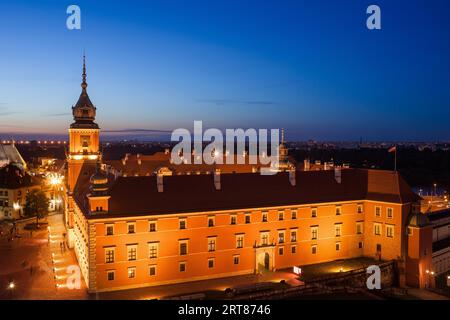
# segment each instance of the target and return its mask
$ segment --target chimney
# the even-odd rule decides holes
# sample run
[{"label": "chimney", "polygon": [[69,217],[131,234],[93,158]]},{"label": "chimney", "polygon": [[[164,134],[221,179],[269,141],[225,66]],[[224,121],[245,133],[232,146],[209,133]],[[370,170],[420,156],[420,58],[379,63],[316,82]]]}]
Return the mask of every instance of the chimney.
[{"label": "chimney", "polygon": [[296,184],[296,173],[295,169],[290,169],[289,172],[289,181],[292,186],[295,186]]},{"label": "chimney", "polygon": [[334,171],[335,178],[336,182],[340,184],[342,182],[341,171],[341,167],[339,166],[335,166]]},{"label": "chimney", "polygon": [[214,173],[214,185],[216,190],[221,190],[221,185],[220,174],[220,170],[218,169],[216,169]]},{"label": "chimney", "polygon": [[158,192],[163,192],[163,174],[158,173],[157,176],[157,184]]},{"label": "chimney", "polygon": [[304,159],[304,171],[309,171],[310,169],[310,160],[308,159]]}]

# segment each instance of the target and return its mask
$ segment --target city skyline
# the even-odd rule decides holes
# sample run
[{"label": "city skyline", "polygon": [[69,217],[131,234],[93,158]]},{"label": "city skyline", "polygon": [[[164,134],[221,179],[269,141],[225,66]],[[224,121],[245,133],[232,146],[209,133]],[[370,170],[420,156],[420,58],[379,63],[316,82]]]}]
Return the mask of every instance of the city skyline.
[{"label": "city skyline", "polygon": [[417,141],[445,141],[450,139],[447,125],[450,78],[448,56],[450,52],[449,23],[445,15],[448,3],[439,0],[427,7],[423,0],[406,4],[378,1],[382,11],[382,30],[370,31],[365,26],[367,3],[314,4],[299,2],[278,6],[272,3],[249,2],[235,10],[233,4],[196,2],[187,5],[157,2],[137,2],[136,6],[123,8],[113,3],[79,1],[81,16],[81,30],[68,30],[65,25],[67,5],[47,1],[35,6],[27,0],[5,5],[5,18],[0,21],[1,30],[10,30],[3,36],[11,48],[2,53],[2,60],[7,61],[0,84],[4,89],[0,97],[0,136],[66,135],[66,124],[71,118],[71,106],[75,104],[80,91],[82,54],[85,49],[87,57],[88,91],[102,121],[100,125],[106,134],[128,134],[138,132],[153,136],[181,127],[190,128],[194,120],[203,120],[207,127],[228,128],[286,128],[287,140],[370,141],[392,140]]}]

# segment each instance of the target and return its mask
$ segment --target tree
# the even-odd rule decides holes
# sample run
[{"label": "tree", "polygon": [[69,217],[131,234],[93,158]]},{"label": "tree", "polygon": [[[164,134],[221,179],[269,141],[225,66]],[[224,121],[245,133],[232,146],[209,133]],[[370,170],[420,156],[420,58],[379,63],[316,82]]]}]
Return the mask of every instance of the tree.
[{"label": "tree", "polygon": [[49,201],[44,192],[40,190],[32,190],[27,194],[26,199],[26,204],[24,210],[25,215],[31,217],[36,215],[36,226],[39,227],[39,220],[47,216],[49,211]]}]

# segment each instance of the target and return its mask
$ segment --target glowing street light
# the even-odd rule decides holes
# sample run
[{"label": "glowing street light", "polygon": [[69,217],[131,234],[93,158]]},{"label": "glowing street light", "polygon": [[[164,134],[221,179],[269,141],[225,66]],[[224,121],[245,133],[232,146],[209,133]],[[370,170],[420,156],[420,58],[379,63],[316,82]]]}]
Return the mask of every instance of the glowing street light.
[{"label": "glowing street light", "polygon": [[15,288],[15,283],[11,281],[8,285],[8,289],[12,290],[13,289]]}]

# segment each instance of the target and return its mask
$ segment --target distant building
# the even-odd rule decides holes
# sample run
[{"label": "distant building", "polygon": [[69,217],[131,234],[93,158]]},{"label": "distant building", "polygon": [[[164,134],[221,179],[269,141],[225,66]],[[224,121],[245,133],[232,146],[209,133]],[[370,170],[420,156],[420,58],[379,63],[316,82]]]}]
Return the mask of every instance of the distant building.
[{"label": "distant building", "polygon": [[[210,174],[174,174],[178,167],[156,170],[151,166],[141,171],[144,162],[142,157],[133,158],[132,174],[124,176],[130,156],[121,163],[111,164],[116,170],[122,170],[121,176],[102,163],[102,155],[99,149],[99,127],[95,122],[96,109],[87,95],[86,70],[83,64],[82,94],[73,109],[74,120],[69,129],[67,226],[69,247],[73,247],[89,291],[94,292],[117,290],[257,273],[335,260],[365,256],[385,260],[397,260],[399,283],[420,287],[431,286],[425,270],[432,269],[432,228],[424,214],[420,213],[419,196],[415,194],[397,172],[356,169],[344,169],[336,166],[312,170],[299,171],[287,165],[287,171],[265,176],[251,170],[243,173],[225,173],[217,168],[207,170]],[[199,170],[193,166],[189,171],[193,173]],[[168,155],[157,154],[162,158]]]},{"label": "distant building", "polygon": [[26,163],[15,146],[14,142],[7,144],[0,143],[0,168],[12,163],[13,164],[15,164],[24,169],[26,169]]},{"label": "distant building", "polygon": [[14,164],[9,164],[0,169],[0,220],[9,219],[20,219],[23,215],[23,211],[26,201],[26,196],[29,191],[35,189],[40,189],[41,187],[40,180],[27,174],[24,169]]}]

